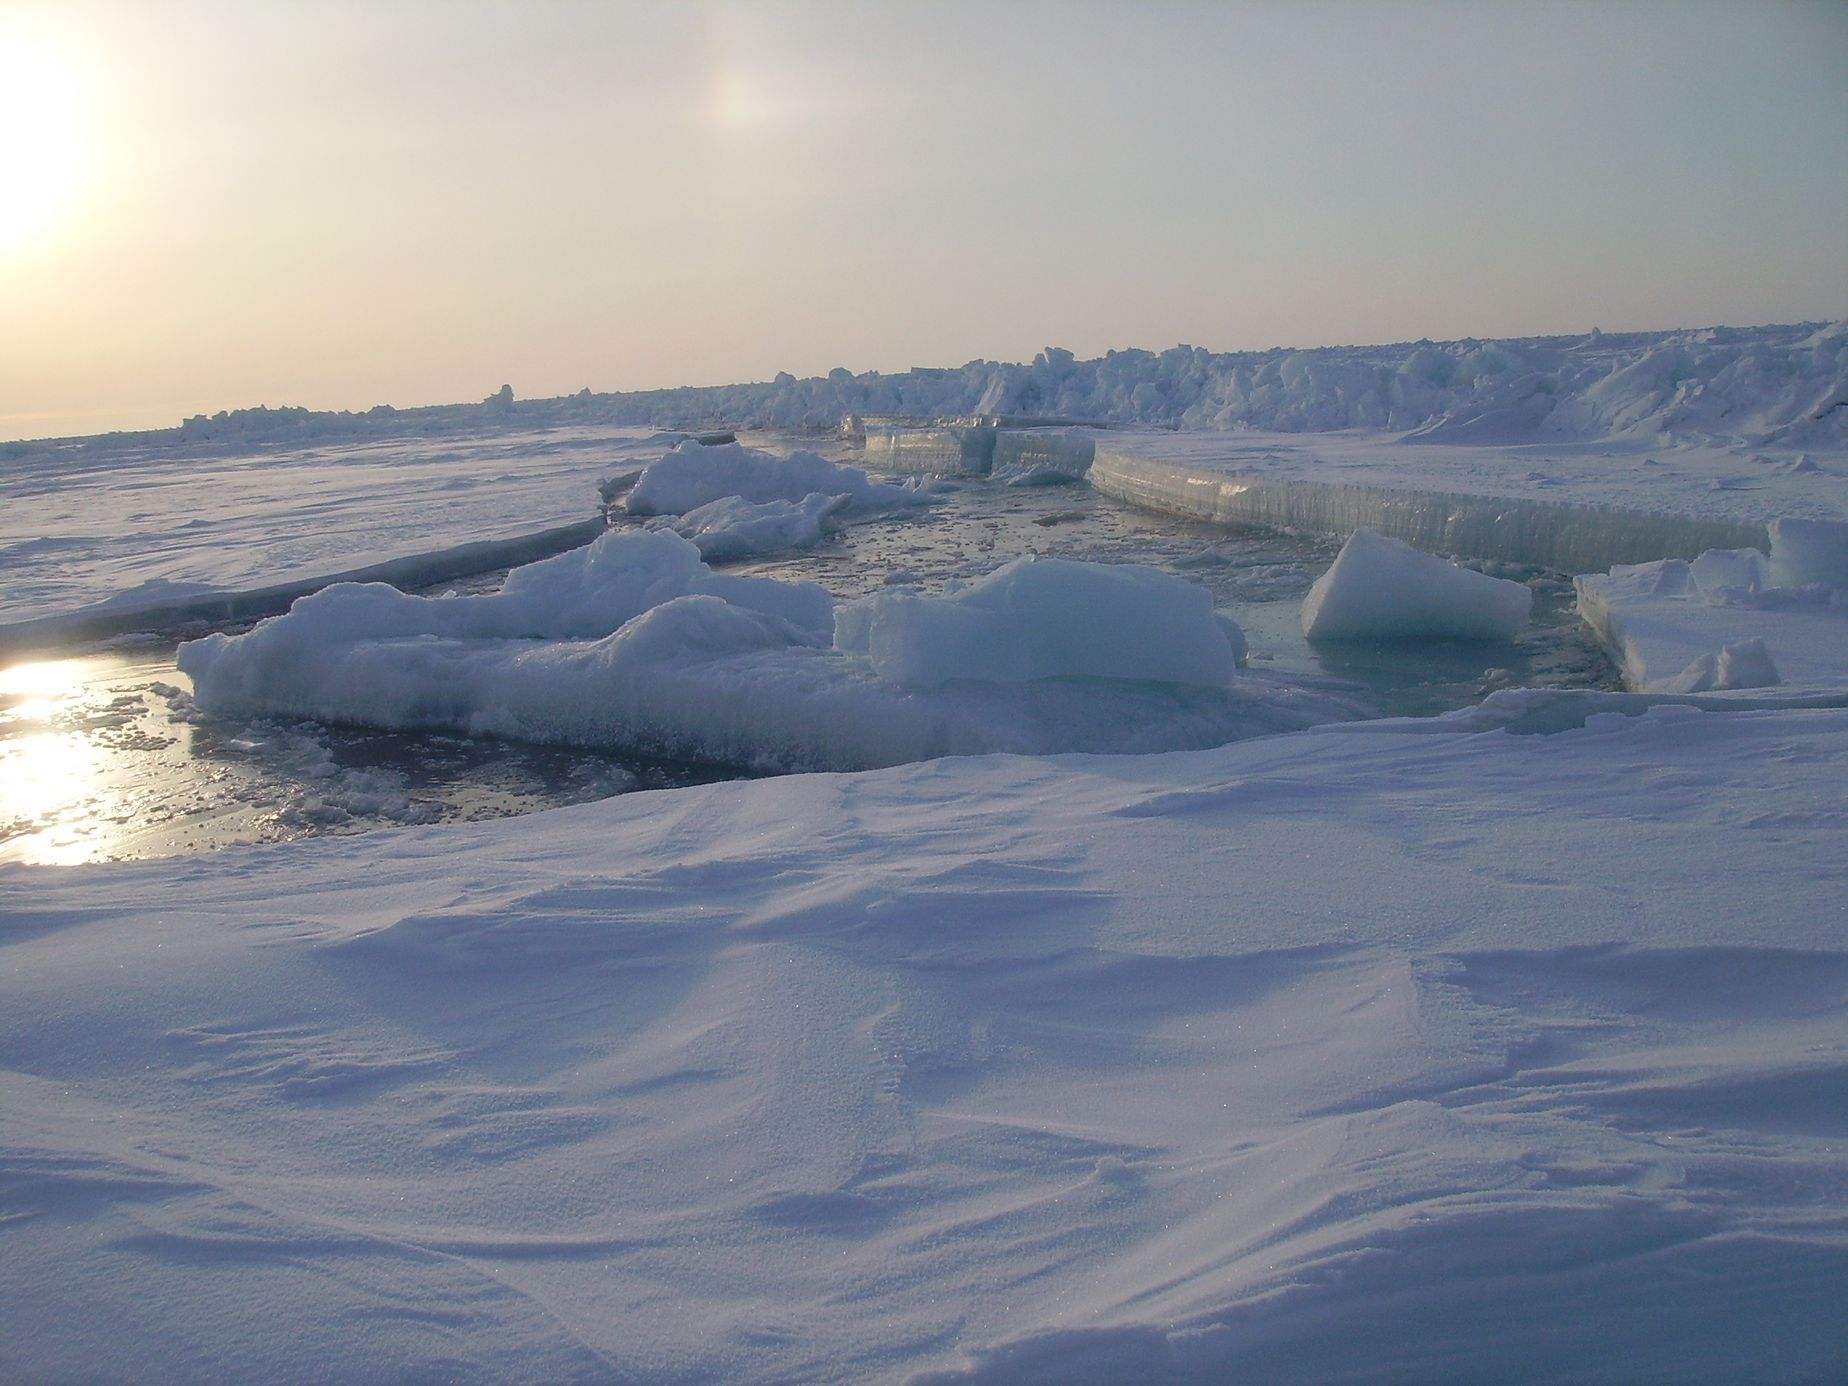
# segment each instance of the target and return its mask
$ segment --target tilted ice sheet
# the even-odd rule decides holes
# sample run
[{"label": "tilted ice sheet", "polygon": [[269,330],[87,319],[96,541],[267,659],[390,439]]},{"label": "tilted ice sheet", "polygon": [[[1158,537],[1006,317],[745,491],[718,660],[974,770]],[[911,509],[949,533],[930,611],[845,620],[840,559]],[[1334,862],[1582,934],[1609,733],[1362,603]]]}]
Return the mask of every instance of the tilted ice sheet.
[{"label": "tilted ice sheet", "polygon": [[[1800,494],[1742,480],[1733,465],[1742,460],[1718,454],[1726,475],[1715,475],[1699,492],[1681,484],[1639,485],[1603,450],[1597,459],[1580,459],[1572,487],[1536,494],[1511,467],[1522,459],[1505,450],[1445,449],[1426,467],[1395,438],[1316,440],[1312,449],[1286,441],[1281,450],[1261,444],[1203,437],[1109,435],[1100,445],[1089,479],[1105,495],[1161,511],[1227,525],[1344,536],[1363,526],[1433,553],[1542,566],[1573,574],[1668,557],[1690,559],[1710,548],[1766,547],[1769,524],[1836,526],[1842,521],[1799,517],[1836,514],[1847,496],[1848,457],[1836,473],[1808,466]],[[1345,470],[1319,467],[1324,450],[1341,453]],[[1562,481],[1556,469],[1526,474],[1552,488]],[[1655,457],[1643,457],[1644,470],[1661,466]]]},{"label": "tilted ice sheet", "polygon": [[1302,625],[1308,639],[1397,639],[1427,637],[1511,641],[1523,630],[1532,607],[1532,592],[1523,584],[1472,571],[1362,527],[1350,536],[1331,568],[1314,583],[1302,606]]}]

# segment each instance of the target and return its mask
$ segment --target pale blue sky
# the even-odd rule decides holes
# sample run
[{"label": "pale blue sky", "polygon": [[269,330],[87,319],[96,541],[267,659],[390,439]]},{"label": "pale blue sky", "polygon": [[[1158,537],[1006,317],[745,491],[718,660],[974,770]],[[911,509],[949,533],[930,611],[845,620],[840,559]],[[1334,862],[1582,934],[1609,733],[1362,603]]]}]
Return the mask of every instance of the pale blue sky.
[{"label": "pale blue sky", "polygon": [[261,403],[353,408],[477,398],[508,381],[521,396],[928,365],[1185,342],[1220,349],[1792,321],[1848,314],[1848,3],[1729,3],[783,4],[194,3],[0,0],[0,86],[15,93],[0,158],[0,203],[0,438],[172,423],[186,413]]}]

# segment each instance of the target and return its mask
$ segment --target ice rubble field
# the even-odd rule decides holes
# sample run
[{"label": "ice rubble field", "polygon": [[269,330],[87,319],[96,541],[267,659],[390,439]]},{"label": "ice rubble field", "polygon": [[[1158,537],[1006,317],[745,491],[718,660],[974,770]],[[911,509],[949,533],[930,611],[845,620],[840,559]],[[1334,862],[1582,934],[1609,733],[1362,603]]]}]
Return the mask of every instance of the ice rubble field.
[{"label": "ice rubble field", "polygon": [[[1504,691],[1460,714],[1252,735],[1348,712],[1237,667],[1237,636],[1170,577],[1028,562],[936,598],[898,589],[837,607],[820,591],[711,573],[689,538],[633,531],[519,571],[496,597],[416,598],[365,584],[332,588],[246,635],[186,646],[200,702],[562,737],[625,733],[716,740],[769,764],[865,764],[954,750],[1028,750],[636,795],[516,819],[84,868],[0,868],[0,1378],[13,1379],[338,1380],[1169,1381],[1824,1381],[1848,1373],[1848,1027],[1848,806],[1840,787],[1848,744],[1837,529],[1787,528],[1783,549],[1640,564],[1582,582],[1631,625],[1637,688],[1710,668],[1675,692]],[[1712,395],[1815,452],[1781,474],[1823,500],[1782,510],[1683,469],[1647,468],[1658,509],[1700,499],[1736,519],[1839,518],[1848,409],[1808,416],[1815,376],[1763,364],[1824,358],[1840,331],[1711,341],[1757,371],[1712,369],[1632,428],[1691,427]],[[1408,616],[1375,598],[1421,592],[1412,615],[1514,620],[1504,585],[1359,537],[1309,606],[1377,633]],[[1637,622],[1656,610],[1699,653],[1678,665]],[[1406,443],[1333,440],[1389,475]],[[1160,755],[1046,755],[1114,738]],[[587,487],[641,453],[598,453]],[[1817,648],[1788,654],[1795,619]]]}]

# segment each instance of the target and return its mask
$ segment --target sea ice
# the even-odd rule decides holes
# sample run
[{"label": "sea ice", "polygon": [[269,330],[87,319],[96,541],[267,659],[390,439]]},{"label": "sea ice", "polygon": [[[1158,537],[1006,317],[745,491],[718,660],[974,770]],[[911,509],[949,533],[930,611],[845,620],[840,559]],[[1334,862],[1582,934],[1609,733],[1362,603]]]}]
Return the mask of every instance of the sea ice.
[{"label": "sea ice", "polygon": [[910,508],[930,504],[928,497],[914,489],[870,480],[864,471],[832,463],[811,452],[797,451],[784,456],[735,444],[709,446],[685,441],[643,471],[623,500],[624,508],[634,516],[681,515],[727,497],[760,504],[777,501],[801,502],[811,494],[846,497],[853,509],[861,512]]},{"label": "sea ice", "polygon": [[693,543],[707,562],[733,561],[812,547],[824,537],[829,519],[852,506],[848,495],[826,495],[816,491],[797,501],[779,499],[759,503],[732,496],[714,500],[676,517],[657,517],[649,522],[651,527],[670,529]]},{"label": "sea ice", "polygon": [[[1676,560],[1664,560],[1664,581],[1671,584],[1681,581],[1681,575],[1709,601],[1748,599],[1771,585],[1770,567],[1764,554],[1755,548],[1707,550],[1684,566]],[[1676,565],[1672,576],[1665,570],[1668,562]]]},{"label": "sea ice", "polygon": [[1771,580],[1778,586],[1793,587],[1817,584],[1837,588],[1848,588],[1848,523],[1822,520],[1782,517],[1773,521],[1769,530],[1771,546],[1770,558]]},{"label": "sea ice", "polygon": [[1659,691],[1667,693],[1694,693],[1762,688],[1778,685],[1782,680],[1762,638],[1752,639],[1724,646],[1718,651],[1705,654],[1690,662],[1681,673],[1663,683]]},{"label": "sea ice", "polygon": [[1526,625],[1533,595],[1525,585],[1468,570],[1361,527],[1351,535],[1334,564],[1312,587],[1301,608],[1304,633],[1311,639],[1443,637],[1496,640],[1511,640]]},{"label": "sea ice", "polygon": [[836,611],[836,646],[846,651],[866,654],[879,678],[904,687],[924,688],[964,679],[1011,682],[1074,676],[1224,686],[1235,673],[1245,643],[1237,624],[1216,615],[1205,589],[1145,565],[1086,563],[1026,556],[945,597],[931,598],[903,591],[882,591]]},{"label": "sea ice", "polygon": [[377,585],[331,587],[240,636],[213,635],[181,646],[178,665],[193,678],[198,707],[215,715],[279,714],[386,728],[432,728],[550,743],[625,748],[666,757],[781,770],[856,769],[955,754],[1155,751],[1194,748],[1361,714],[1348,697],[1254,674],[1232,681],[1239,645],[1203,590],[1152,569],[1052,561],[1011,565],[951,598],[930,602],[894,591],[847,610],[836,649],[831,598],[817,586],[712,574],[689,542],[666,532],[627,532],[511,574],[500,596],[422,598]]},{"label": "sea ice", "polygon": [[724,783],[508,819],[98,867],[0,869],[0,1157],[8,1222],[0,1273],[0,1380],[161,1381],[396,1381],[1104,1382],[1830,1381],[1848,1359],[1843,1236],[1843,796],[1848,710],[1745,694],[1725,700],[1527,690],[1503,700],[1549,705],[1549,734],[1483,734],[1479,712],[1262,739],[1192,755],[1126,758],[987,757],[879,772]]},{"label": "sea ice", "polygon": [[1584,574],[1575,579],[1579,611],[1621,667],[1627,684],[1637,690],[1690,692],[1761,687],[1783,682],[1810,688],[1839,687],[1848,682],[1848,592],[1825,581],[1835,572],[1843,526],[1779,520],[1772,523],[1773,555],[1749,549],[1707,551],[1692,561],[1673,559],[1613,567],[1608,574]]}]

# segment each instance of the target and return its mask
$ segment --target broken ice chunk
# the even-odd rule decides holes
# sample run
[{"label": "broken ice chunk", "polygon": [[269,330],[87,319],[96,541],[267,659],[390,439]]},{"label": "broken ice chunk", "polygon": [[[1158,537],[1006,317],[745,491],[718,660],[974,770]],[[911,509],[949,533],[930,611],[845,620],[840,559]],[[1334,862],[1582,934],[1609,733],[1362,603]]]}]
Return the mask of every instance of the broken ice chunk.
[{"label": "broken ice chunk", "polygon": [[1533,593],[1523,584],[1471,571],[1364,528],[1355,530],[1332,567],[1312,587],[1302,607],[1303,629],[1309,639],[1440,637],[1510,640],[1527,624]]},{"label": "broken ice chunk", "polygon": [[1672,693],[1696,693],[1770,687],[1782,683],[1781,677],[1763,640],[1755,638],[1725,646],[1719,651],[1705,654],[1692,661],[1675,677],[1664,682],[1657,691]]}]

